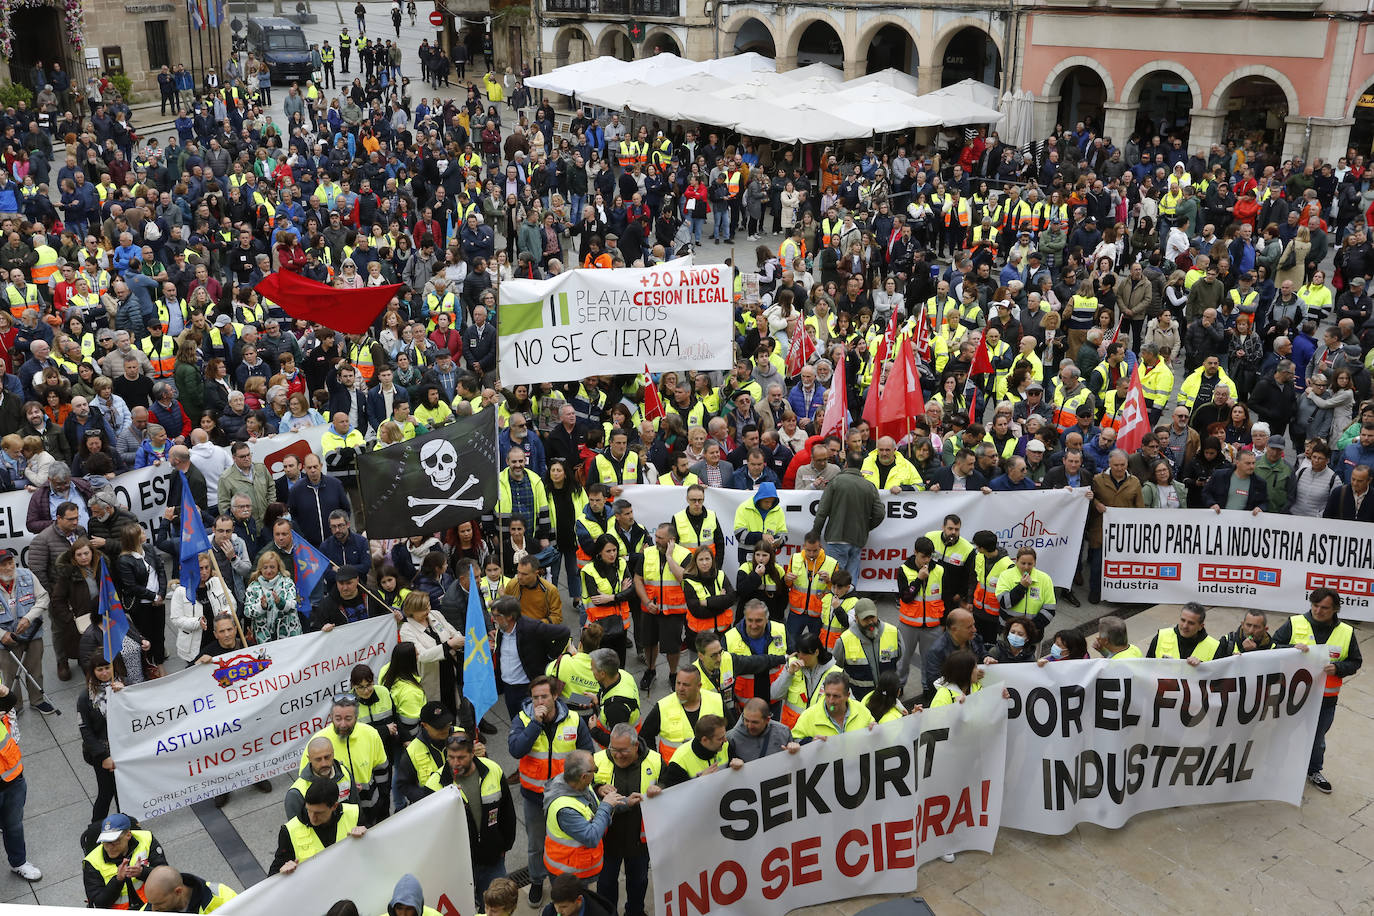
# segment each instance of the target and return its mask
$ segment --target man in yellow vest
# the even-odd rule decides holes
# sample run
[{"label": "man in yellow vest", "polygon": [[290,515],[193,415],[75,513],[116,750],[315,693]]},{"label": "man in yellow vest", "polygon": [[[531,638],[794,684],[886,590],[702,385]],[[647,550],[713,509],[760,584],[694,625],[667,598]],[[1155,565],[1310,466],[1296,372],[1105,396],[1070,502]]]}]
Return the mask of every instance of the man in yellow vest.
[{"label": "man in yellow vest", "polygon": [[786,626],[789,644],[794,643],[801,633],[807,631],[818,633],[820,629],[820,615],[824,597],[828,593],[830,578],[837,568],[837,560],[825,554],[819,534],[809,531],[804,537],[802,550],[792,556],[784,578],[789,588],[788,611]]},{"label": "man in yellow vest", "polygon": [[543,883],[548,874],[546,867],[546,811],[545,796],[549,786],[562,774],[572,756],[579,751],[590,752],[594,747],[587,725],[558,698],[554,680],[546,676],[539,676],[530,681],[529,692],[508,735],[507,750],[518,763],[527,837],[528,864],[531,876],[530,903],[536,907],[543,901]]},{"label": "man in yellow vest", "polygon": [[822,740],[828,737],[873,726],[876,722],[865,705],[853,700],[850,693],[850,679],[842,670],[834,669],[824,677],[822,701],[808,707],[800,716],[792,730],[793,735],[802,745],[818,738]]},{"label": "man in yellow vest", "polygon": [[856,601],[849,628],[842,632],[834,652],[836,665],[848,675],[855,698],[863,700],[874,688],[878,677],[885,672],[896,672],[901,651],[900,637],[896,626],[880,620],[875,603],[869,598],[860,598]]},{"label": "man in yellow vest", "polygon": [[[333,743],[326,737],[314,737],[307,745],[306,751],[308,763],[300,769],[298,778],[288,789],[284,804],[288,818],[297,817],[304,809],[304,793],[315,779],[331,779],[339,788],[339,801],[356,803],[358,796],[351,772],[335,759]],[[226,616],[216,619],[216,635],[219,635],[220,620],[231,620]]]},{"label": "man in yellow vest", "polygon": [[167,863],[162,847],[150,831],[133,829],[132,820],[126,814],[112,814],[103,821],[97,839],[98,845],[83,859],[82,874],[88,905],[98,909],[141,909],[146,900],[144,883],[152,869]]},{"label": "man in yellow vest", "polygon": [[590,653],[591,671],[598,688],[594,701],[596,709],[594,722],[590,727],[593,739],[600,748],[608,746],[613,730],[621,724],[636,726],[640,718],[639,688],[633,677],[628,671],[622,670],[617,653],[612,648],[599,648]]},{"label": "man in yellow vest", "polygon": [[[335,697],[330,712],[330,724],[311,737],[325,737],[334,745],[335,759],[340,761],[352,772],[357,790],[364,823],[375,823],[386,815],[390,800],[390,764],[379,733],[373,726],[358,721],[358,702],[352,695],[344,695]],[[303,752],[300,765],[308,766],[308,755]],[[334,785],[336,803],[338,791]]]},{"label": "man in yellow vest", "polygon": [[600,876],[604,861],[604,838],[616,809],[629,803],[614,787],[599,797],[592,789],[596,768],[592,754],[584,750],[574,750],[568,754],[562,773],[550,781],[545,793],[544,808],[546,834],[544,844],[544,866],[550,876],[571,875],[585,883]]},{"label": "man in yellow vest", "polygon": [[1114,616],[1105,616],[1099,620],[1098,634],[1092,646],[1105,658],[1121,660],[1140,659],[1144,658],[1144,654],[1140,648],[1130,643],[1126,623],[1122,618]]},{"label": "man in yellow vest", "polygon": [[366,827],[359,824],[359,806],[339,802],[337,785],[331,780],[322,779],[312,782],[305,794],[305,807],[303,813],[280,827],[276,854],[267,874],[290,874],[303,862],[345,838],[358,838],[366,834]]},{"label": "man in yellow vest", "polygon": [[1213,660],[1219,645],[1219,640],[1207,634],[1205,627],[1206,608],[1197,602],[1188,602],[1182,606],[1178,625],[1160,629],[1145,652],[1148,658],[1184,658],[1194,667],[1201,662]]},{"label": "man in yellow vest", "polygon": [[212,884],[188,873],[184,875],[166,864],[152,870],[144,887],[147,898],[147,907],[150,911],[205,914],[213,912],[227,901],[235,897],[236,893],[226,885],[216,882]]},{"label": "man in yellow vest", "polygon": [[1147,343],[1140,348],[1141,363],[1138,370],[1147,408],[1148,417],[1152,427],[1157,424],[1173,390],[1174,374],[1167,364],[1161,357],[1157,344]]},{"label": "man in yellow vest", "polygon": [[657,743],[656,748],[665,762],[669,762],[677,750],[692,739],[697,721],[704,715],[724,716],[724,704],[719,693],[703,690],[701,672],[694,666],[685,662],[676,673],[674,692],[662,698],[646,715],[641,726],[641,737],[649,744]]},{"label": "man in yellow vest", "polygon": [[[691,521],[679,522],[678,517],[687,516],[689,509],[677,514],[673,523],[661,523],[656,530],[653,544],[644,548],[641,561],[635,573],[635,587],[641,603],[641,613],[636,641],[644,651],[646,669],[640,680],[640,688],[648,690],[656,678],[656,666],[660,644],[663,648],[670,673],[677,670],[686,612],[682,566],[691,555],[691,551],[674,540],[674,526],[683,523],[690,529]],[[688,494],[690,500],[694,490],[699,492],[698,510],[704,500],[704,489],[692,486]],[[719,527],[710,513],[706,513],[718,532]]]},{"label": "man in yellow vest", "polygon": [[600,624],[593,622],[582,628],[578,645],[581,651],[576,651],[570,641],[567,649],[547,666],[545,673],[563,685],[560,696],[570,709],[589,721],[595,712],[596,698],[599,685],[592,671],[591,654],[599,648],[604,631]]},{"label": "man in yellow vest", "polygon": [[1362,656],[1351,625],[1338,619],[1341,596],[1335,590],[1323,587],[1314,590],[1309,597],[1310,611],[1293,616],[1275,632],[1273,639],[1279,646],[1295,646],[1305,653],[1313,646],[1322,646],[1328,655],[1328,663],[1324,669],[1325,679],[1324,692],[1308,768],[1308,781],[1321,792],[1331,794],[1332,786],[1322,772],[1326,746],[1326,735],[1332,725],[1340,689],[1344,678],[1354,675],[1362,665]]},{"label": "man in yellow vest", "polygon": [[606,838],[605,860],[597,885],[597,892],[611,903],[613,912],[618,907],[619,871],[624,867],[626,894],[625,913],[643,913],[645,897],[648,889],[649,857],[644,835],[640,802],[659,793],[663,765],[660,755],[643,744],[633,726],[623,722],[611,728],[608,748],[594,755],[596,793],[603,797],[614,790],[629,802],[615,811]]},{"label": "man in yellow vest", "polygon": [[727,737],[726,719],[718,715],[703,715],[695,726],[693,740],[674,754],[673,760],[664,767],[661,785],[666,789],[715,772],[726,766],[736,770],[743,766],[743,761],[731,757]]},{"label": "man in yellow vest", "polygon": [[430,700],[422,709],[420,715],[420,727],[414,739],[405,745],[405,752],[399,755],[396,765],[395,785],[401,800],[407,804],[417,802],[432,791],[426,786],[445,766],[445,745],[454,730],[454,716],[443,704]]}]

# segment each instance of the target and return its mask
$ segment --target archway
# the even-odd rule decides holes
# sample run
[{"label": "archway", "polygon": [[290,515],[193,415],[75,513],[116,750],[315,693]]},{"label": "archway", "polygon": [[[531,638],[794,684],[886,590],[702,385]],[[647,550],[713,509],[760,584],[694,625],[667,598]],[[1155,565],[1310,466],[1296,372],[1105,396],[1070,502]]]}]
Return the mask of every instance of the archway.
[{"label": "archway", "polygon": [[642,46],[642,57],[651,57],[659,53],[670,53],[681,56],[681,49],[675,37],[669,32],[665,31],[651,32],[646,38]]},{"label": "archway", "polygon": [[970,78],[995,87],[1001,86],[1001,56],[994,41],[988,33],[979,27],[964,27],[952,37],[946,46],[942,61],[941,87],[946,87]]},{"label": "archway", "polygon": [[917,48],[910,34],[903,27],[893,24],[888,24],[881,27],[868,44],[866,72],[870,74],[891,68],[912,75],[917,73],[919,61]]},{"label": "archway", "polygon": [[1169,70],[1155,70],[1139,82],[1135,99],[1139,105],[1135,129],[1146,139],[1156,134],[1166,139],[1181,138],[1186,143],[1189,133],[1190,118],[1189,113],[1195,103],[1191,86],[1184,76]]},{"label": "archway", "polygon": [[1226,113],[1223,142],[1234,142],[1239,148],[1246,139],[1257,149],[1266,144],[1275,152],[1282,151],[1289,108],[1287,92],[1277,82],[1266,76],[1251,75],[1240,78],[1227,86],[1221,98],[1221,107]]},{"label": "archway", "polygon": [[620,29],[608,29],[599,39],[597,45],[598,54],[604,56],[612,56],[623,61],[631,61],[635,59],[634,47],[627,33]]},{"label": "archway", "polygon": [[587,33],[579,26],[569,26],[560,31],[555,37],[554,46],[555,66],[559,67],[588,60],[595,56],[593,52],[593,45]]},{"label": "archway", "polygon": [[[71,69],[65,50],[63,38],[65,32],[57,8],[46,4],[38,6],[19,6],[11,4],[9,23],[13,36],[12,52],[9,61],[10,77],[13,82],[26,86],[30,84],[30,71],[37,62],[41,61],[47,70],[51,70],[51,64],[55,61],[62,63],[64,70],[70,73]],[[126,68],[134,62],[126,60]]]},{"label": "archway", "polygon": [[1101,133],[1105,112],[1105,104],[1108,100],[1108,90],[1102,77],[1097,71],[1085,66],[1073,66],[1062,75],[1058,91],[1060,98],[1058,113],[1058,120],[1066,129],[1074,127],[1078,122],[1083,122],[1091,129]]},{"label": "archway", "polygon": [[798,42],[796,61],[797,68],[815,63],[825,63],[842,70],[844,65],[844,47],[840,35],[829,23],[815,20],[802,33]]},{"label": "archway", "polygon": [[748,18],[742,23],[736,33],[733,45],[734,54],[753,52],[769,58],[776,58],[776,47],[772,32],[765,23],[755,18]]}]

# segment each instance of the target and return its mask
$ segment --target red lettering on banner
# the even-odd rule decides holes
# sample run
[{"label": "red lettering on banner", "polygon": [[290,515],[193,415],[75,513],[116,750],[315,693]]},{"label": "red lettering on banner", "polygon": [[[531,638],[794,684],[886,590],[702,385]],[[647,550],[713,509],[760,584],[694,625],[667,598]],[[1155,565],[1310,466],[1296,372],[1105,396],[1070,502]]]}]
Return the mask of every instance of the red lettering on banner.
[{"label": "red lettering on banner", "polygon": [[798,841],[792,845],[792,859],[793,881],[794,885],[802,885],[816,882],[821,880],[822,874],[818,867],[819,863],[819,856],[814,852],[820,848],[821,842],[820,837],[813,837],[806,840]]},{"label": "red lettering on banner", "polygon": [[462,911],[457,907],[446,893],[441,894],[436,905],[436,909],[444,916],[462,916]]},{"label": "red lettering on banner", "polygon": [[849,845],[857,845],[863,848],[867,841],[867,837],[861,830],[853,829],[846,832],[841,838],[836,848],[836,862],[839,872],[846,877],[853,878],[861,874],[866,870],[869,858],[866,852],[860,852],[857,860],[850,861],[847,853]]},{"label": "red lettering on banner", "polygon": [[944,826],[943,820],[950,810],[950,800],[946,795],[929,796],[925,801],[922,810],[922,822],[920,833],[919,842],[925,843],[932,832],[937,836],[943,836],[947,831]]},{"label": "red lettering on banner", "polygon": [[[675,916],[690,916],[709,913],[713,907],[731,905],[741,900],[748,888],[748,878],[743,866],[738,861],[730,860],[719,864],[712,873],[704,871],[698,875],[696,884],[680,883],[676,890],[678,906]],[[780,854],[784,860],[782,867],[783,888],[776,892],[780,894],[786,885],[786,865],[787,849],[780,848],[773,851],[764,863],[764,877],[768,878],[769,860],[775,854]],[[664,892],[664,911],[670,916],[674,916],[674,893],[671,889]],[[764,893],[769,894],[766,887]]]},{"label": "red lettering on banner", "polygon": [[896,870],[915,867],[915,857],[913,849],[915,827],[913,819],[902,821],[884,823],[885,846],[887,853],[887,867],[891,870]]},{"label": "red lettering on banner", "polygon": [[[764,858],[761,876],[766,883],[762,890],[763,896],[769,900],[775,900],[784,893],[788,885],[788,877],[787,864],[789,857],[789,853],[786,847],[777,847],[768,853]],[[684,912],[681,916],[687,916]]]},{"label": "red lettering on banner", "polygon": [[[722,863],[717,868],[712,876],[711,889],[714,902],[719,905],[729,905],[738,902],[743,896],[747,888],[747,877],[743,868],[737,861],[730,860]],[[723,889],[723,880],[726,876],[732,880],[732,887],[728,892]]]}]

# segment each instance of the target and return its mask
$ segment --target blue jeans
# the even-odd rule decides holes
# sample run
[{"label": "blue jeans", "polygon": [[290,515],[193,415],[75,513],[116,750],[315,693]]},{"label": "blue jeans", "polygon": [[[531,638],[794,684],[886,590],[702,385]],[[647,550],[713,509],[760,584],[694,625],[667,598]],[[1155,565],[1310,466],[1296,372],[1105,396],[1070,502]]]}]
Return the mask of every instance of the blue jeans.
[{"label": "blue jeans", "polygon": [[[1324,700],[1320,710],[1308,770],[1309,775],[1322,771],[1326,746],[1326,735],[1332,725],[1336,708],[1335,701],[1328,703]],[[9,848],[8,840],[9,834],[6,828],[6,848]]]},{"label": "blue jeans", "polygon": [[490,885],[495,879],[508,876],[504,860],[492,865],[481,865],[474,863],[473,868],[473,875],[475,891],[475,904],[478,911],[484,910],[484,904],[483,897]]},{"label": "blue jeans", "polygon": [[26,779],[22,774],[0,788],[0,832],[3,832],[3,843],[9,864],[13,869],[22,865],[27,861],[27,856],[23,825],[24,809],[27,792]]},{"label": "blue jeans", "polygon": [[852,580],[852,587],[857,590],[860,584],[860,559],[863,548],[842,542],[825,542],[826,555],[835,559],[839,567],[849,572]]},{"label": "blue jeans", "polygon": [[569,202],[570,208],[568,215],[571,220],[575,221],[582,219],[582,209],[585,203],[586,195],[582,194],[571,194]]},{"label": "blue jeans", "polygon": [[522,790],[521,793],[524,805],[528,863],[532,886],[540,885],[549,877],[544,862],[544,846],[546,834],[546,821],[544,813],[542,794],[531,799],[530,794]]},{"label": "blue jeans", "polygon": [[723,241],[730,235],[730,213],[728,208],[724,206],[718,206],[714,211],[714,225],[713,234],[718,241]]},{"label": "blue jeans", "polygon": [[637,855],[623,857],[607,852],[604,856],[602,869],[597,879],[596,892],[612,903],[612,911],[616,911],[618,902],[618,876],[622,863],[625,869],[626,901],[623,916],[645,916],[644,903],[648,887],[649,858],[647,847],[643,847]]},{"label": "blue jeans", "polygon": [[691,238],[693,244],[700,244],[702,239],[702,235],[706,219],[693,217],[690,222],[691,224]]},{"label": "blue jeans", "polygon": [[515,723],[518,716],[521,712],[524,700],[529,697],[529,684],[511,685],[507,684],[503,692],[503,698],[507,707],[512,723]]}]

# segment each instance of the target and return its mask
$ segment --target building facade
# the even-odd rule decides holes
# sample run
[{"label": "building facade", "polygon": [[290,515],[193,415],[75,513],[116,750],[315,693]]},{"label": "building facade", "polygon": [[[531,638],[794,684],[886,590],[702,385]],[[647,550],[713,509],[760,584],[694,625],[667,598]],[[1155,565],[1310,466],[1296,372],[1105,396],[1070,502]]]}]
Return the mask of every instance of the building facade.
[{"label": "building facade", "polygon": [[1179,136],[1191,150],[1227,142],[1268,146],[1286,156],[1336,158],[1350,146],[1369,156],[1374,136],[1374,17],[1356,0],[1030,0],[991,3],[969,0],[956,7],[916,3],[899,7],[883,2],[716,2],[712,0],[538,0],[534,9],[542,70],[606,54],[628,59],[667,50],[696,60],[753,51],[775,58],[781,70],[825,61],[852,78],[893,66],[916,77],[923,93],[972,77],[1006,92],[1025,91],[1033,95],[1034,133],[1043,137],[1058,123],[1088,122],[1116,140],[1136,132]]}]

